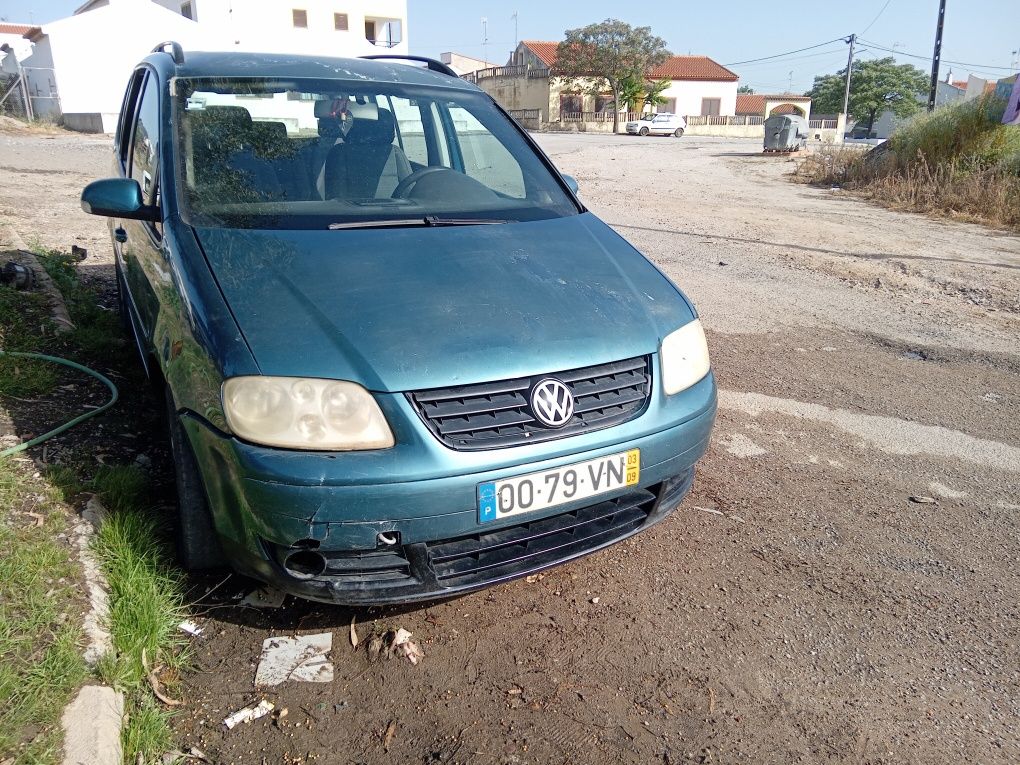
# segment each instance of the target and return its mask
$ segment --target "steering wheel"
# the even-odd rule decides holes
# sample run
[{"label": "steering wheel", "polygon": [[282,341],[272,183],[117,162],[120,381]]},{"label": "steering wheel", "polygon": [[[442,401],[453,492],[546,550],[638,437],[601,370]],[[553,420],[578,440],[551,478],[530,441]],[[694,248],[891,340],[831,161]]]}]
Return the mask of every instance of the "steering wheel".
[{"label": "steering wheel", "polygon": [[428,175],[439,172],[449,170],[449,168],[438,166],[427,166],[414,171],[399,182],[392,193],[390,198],[405,199],[410,190],[419,180]]}]

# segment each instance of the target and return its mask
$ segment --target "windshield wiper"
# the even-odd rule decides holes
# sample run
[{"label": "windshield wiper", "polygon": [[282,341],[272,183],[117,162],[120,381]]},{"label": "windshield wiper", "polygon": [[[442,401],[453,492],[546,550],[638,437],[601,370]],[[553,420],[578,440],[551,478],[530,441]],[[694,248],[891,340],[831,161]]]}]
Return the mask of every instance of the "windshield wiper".
[{"label": "windshield wiper", "polygon": [[407,218],[360,221],[328,224],[329,230],[360,229],[395,227],[433,227],[505,224],[509,221],[499,219],[469,218],[442,218],[435,216],[427,216],[422,218]]}]

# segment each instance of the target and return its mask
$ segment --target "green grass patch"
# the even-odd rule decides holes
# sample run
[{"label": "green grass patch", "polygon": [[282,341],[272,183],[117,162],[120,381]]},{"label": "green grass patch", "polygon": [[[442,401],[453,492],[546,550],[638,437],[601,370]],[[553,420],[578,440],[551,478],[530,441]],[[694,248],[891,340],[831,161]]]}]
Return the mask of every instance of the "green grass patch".
[{"label": "green grass patch", "polygon": [[[6,286],[0,286],[0,349],[7,351],[38,352],[53,335],[53,326],[45,296],[35,293],[18,291]],[[0,356],[0,394],[21,398],[28,398],[46,394],[56,386],[59,377],[52,364],[42,361],[11,356]]]},{"label": "green grass patch", "polygon": [[66,337],[70,345],[87,356],[95,356],[125,353],[127,343],[118,312],[100,307],[95,291],[82,283],[75,267],[75,260],[69,256],[55,251],[36,248],[35,254],[62,294],[70,317],[75,327]]},{"label": "green grass patch", "polygon": [[[33,485],[30,476],[9,459],[0,460],[0,505],[6,510],[0,521],[0,700],[4,723],[0,728],[0,759],[12,757],[16,763],[56,763],[59,759],[61,738],[59,720],[63,709],[89,673],[81,654],[81,636],[78,621],[79,572],[68,546],[55,539],[64,528],[64,514],[50,505],[50,492],[43,486]],[[28,512],[35,513],[45,520],[40,527]]]},{"label": "green grass patch", "polygon": [[[152,508],[152,493],[145,473],[135,465],[98,467],[91,454],[83,454],[46,469],[43,479],[13,473],[10,462],[0,462],[0,704],[5,724],[0,727],[0,764],[11,754],[19,765],[56,763],[60,750],[59,715],[79,685],[91,675],[125,692],[126,714],[122,739],[126,762],[135,762],[139,755],[151,763],[173,748],[170,711],[154,698],[143,665],[143,651],[150,668],[162,667],[159,677],[171,696],[188,658],[187,643],[176,627],[185,616],[183,575],[173,562],[172,547],[162,514]],[[0,348],[34,351],[129,369],[136,363],[116,311],[101,309],[97,292],[80,279],[73,260],[64,254],[36,249],[37,256],[62,293],[76,330],[58,335],[54,334],[45,298],[0,288]],[[85,491],[97,494],[110,513],[94,540],[94,550],[104,570],[110,590],[110,630],[115,650],[91,670],[82,662],[79,628],[80,574],[67,546],[54,539],[65,513],[60,502],[80,502]],[[44,393],[43,373],[21,363],[16,369],[0,360],[0,391],[23,398]],[[38,528],[17,509],[26,501],[56,508]]]},{"label": "green grass patch", "polygon": [[135,466],[103,466],[90,484],[110,512],[95,540],[95,549],[110,585],[110,615],[111,633],[116,655],[103,661],[98,669],[105,682],[125,691],[129,715],[123,738],[126,760],[133,762],[139,753],[149,762],[171,748],[170,713],[155,700],[148,685],[143,660],[143,652],[150,668],[162,666],[161,678],[172,694],[177,679],[188,661],[187,644],[177,627],[185,617],[183,575],[175,565],[164,520],[146,508],[149,490],[145,474]]}]

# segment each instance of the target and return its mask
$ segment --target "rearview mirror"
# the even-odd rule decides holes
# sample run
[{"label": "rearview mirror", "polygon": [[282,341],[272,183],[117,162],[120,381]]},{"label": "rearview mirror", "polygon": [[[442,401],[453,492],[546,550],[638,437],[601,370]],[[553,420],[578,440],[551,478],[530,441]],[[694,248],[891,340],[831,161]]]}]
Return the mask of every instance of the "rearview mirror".
[{"label": "rearview mirror", "polygon": [[83,189],[81,196],[81,207],[87,213],[104,216],[151,221],[158,221],[161,215],[157,206],[144,205],[141,188],[136,180],[125,178],[109,178],[92,182]]},{"label": "rearview mirror", "polygon": [[573,194],[578,194],[579,187],[576,179],[572,176],[565,174],[561,174],[564,181]]}]

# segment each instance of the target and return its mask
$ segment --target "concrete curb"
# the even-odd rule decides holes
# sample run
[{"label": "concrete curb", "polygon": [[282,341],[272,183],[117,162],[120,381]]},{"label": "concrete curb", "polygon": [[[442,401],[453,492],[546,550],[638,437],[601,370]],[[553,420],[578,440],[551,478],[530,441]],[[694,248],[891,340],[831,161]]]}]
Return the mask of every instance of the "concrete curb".
[{"label": "concrete curb", "polygon": [[8,226],[8,237],[16,251],[17,259],[33,269],[39,287],[49,299],[52,317],[56,325],[56,332],[62,333],[72,330],[74,326],[70,319],[62,293],[16,231]]},{"label": "concrete curb", "polygon": [[62,718],[62,725],[64,732],[64,750],[63,765],[122,765],[123,757],[120,734],[124,715],[124,696],[108,686],[84,686],[73,701],[65,708]]}]

